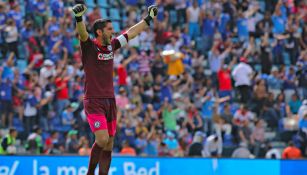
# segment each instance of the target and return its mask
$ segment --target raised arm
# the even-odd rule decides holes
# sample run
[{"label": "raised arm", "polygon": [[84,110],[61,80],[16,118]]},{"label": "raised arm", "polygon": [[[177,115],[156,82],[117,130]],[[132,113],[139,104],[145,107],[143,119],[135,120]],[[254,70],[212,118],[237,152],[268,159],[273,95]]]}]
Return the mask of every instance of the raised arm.
[{"label": "raised arm", "polygon": [[150,21],[151,21],[156,17],[158,13],[158,9],[156,5],[151,5],[153,6],[148,7],[148,15],[141,21],[135,25],[128,29],[127,33],[128,37],[128,40],[130,40],[137,36],[138,35],[143,31],[149,26],[150,26]]},{"label": "raised arm", "polygon": [[85,41],[88,39],[89,35],[86,29],[85,23],[82,20],[82,15],[86,12],[87,8],[85,5],[86,4],[78,4],[73,7],[73,10],[76,21],[76,28],[78,33],[80,37],[80,40],[84,42]]}]

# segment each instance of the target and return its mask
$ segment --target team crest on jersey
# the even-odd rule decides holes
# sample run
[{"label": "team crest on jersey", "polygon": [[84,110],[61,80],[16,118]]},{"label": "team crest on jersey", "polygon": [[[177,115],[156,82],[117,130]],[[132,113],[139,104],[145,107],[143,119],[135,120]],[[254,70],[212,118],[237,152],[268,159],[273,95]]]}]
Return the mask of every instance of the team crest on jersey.
[{"label": "team crest on jersey", "polygon": [[101,122],[97,121],[94,123],[94,126],[95,128],[99,128],[101,124],[99,123]]},{"label": "team crest on jersey", "polygon": [[98,55],[98,60],[103,60],[103,55],[104,54],[100,53]]},{"label": "team crest on jersey", "polygon": [[112,51],[112,46],[110,45],[107,47],[109,51]]}]

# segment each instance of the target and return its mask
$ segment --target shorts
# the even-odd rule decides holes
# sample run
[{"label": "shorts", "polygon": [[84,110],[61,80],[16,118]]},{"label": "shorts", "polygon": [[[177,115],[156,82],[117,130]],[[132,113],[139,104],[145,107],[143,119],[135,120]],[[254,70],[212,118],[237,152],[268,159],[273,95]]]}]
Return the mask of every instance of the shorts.
[{"label": "shorts", "polygon": [[104,98],[106,99],[100,98],[93,98],[89,99],[84,99],[84,107],[85,113],[87,117],[88,122],[93,133],[99,130],[108,130],[109,136],[114,136],[116,132],[116,118],[117,120],[116,114],[117,112],[115,98]]},{"label": "shorts", "polygon": [[12,112],[13,112],[13,105],[12,101],[6,100],[0,100],[0,113],[6,115],[7,115]]}]

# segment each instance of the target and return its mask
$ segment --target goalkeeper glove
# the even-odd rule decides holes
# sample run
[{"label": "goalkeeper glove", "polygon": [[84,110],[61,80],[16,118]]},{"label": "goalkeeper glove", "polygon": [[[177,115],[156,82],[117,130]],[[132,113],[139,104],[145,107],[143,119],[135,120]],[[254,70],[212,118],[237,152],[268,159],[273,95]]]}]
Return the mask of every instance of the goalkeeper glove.
[{"label": "goalkeeper glove", "polygon": [[81,22],[82,20],[82,15],[86,12],[87,8],[84,4],[78,4],[74,6],[72,10],[73,10],[75,18],[77,22]]},{"label": "goalkeeper glove", "polygon": [[150,21],[157,16],[158,12],[158,7],[156,5],[152,5],[148,7],[148,14],[145,18],[144,20],[148,25],[149,27],[150,25]]}]

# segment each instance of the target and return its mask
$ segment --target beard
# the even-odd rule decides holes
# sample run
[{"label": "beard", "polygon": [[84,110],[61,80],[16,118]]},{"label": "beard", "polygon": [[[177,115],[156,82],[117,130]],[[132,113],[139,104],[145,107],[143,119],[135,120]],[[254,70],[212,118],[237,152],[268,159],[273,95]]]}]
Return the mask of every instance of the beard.
[{"label": "beard", "polygon": [[111,44],[111,40],[112,36],[110,37],[106,36],[108,35],[103,34],[102,39],[104,40],[102,40],[104,45],[110,45]]}]

